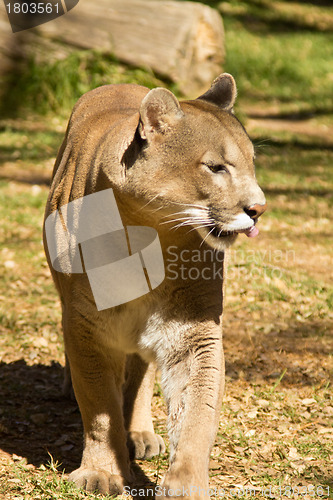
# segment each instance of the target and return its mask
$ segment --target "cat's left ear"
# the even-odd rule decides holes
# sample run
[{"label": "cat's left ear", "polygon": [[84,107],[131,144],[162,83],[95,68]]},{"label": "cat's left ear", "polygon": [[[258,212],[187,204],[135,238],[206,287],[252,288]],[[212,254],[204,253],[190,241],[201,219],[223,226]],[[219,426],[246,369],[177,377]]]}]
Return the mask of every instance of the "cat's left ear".
[{"label": "cat's left ear", "polygon": [[231,112],[233,108],[237,95],[237,90],[235,81],[232,75],[227,73],[223,73],[214,80],[210,89],[205,93],[198,98],[200,100],[204,100],[212,103],[218,106],[227,111]]},{"label": "cat's left ear", "polygon": [[169,90],[162,88],[155,88],[146,95],[141,104],[140,111],[140,121],[139,132],[142,138],[145,139],[150,140],[154,135],[167,133],[184,115],[184,114],[177,99]]}]

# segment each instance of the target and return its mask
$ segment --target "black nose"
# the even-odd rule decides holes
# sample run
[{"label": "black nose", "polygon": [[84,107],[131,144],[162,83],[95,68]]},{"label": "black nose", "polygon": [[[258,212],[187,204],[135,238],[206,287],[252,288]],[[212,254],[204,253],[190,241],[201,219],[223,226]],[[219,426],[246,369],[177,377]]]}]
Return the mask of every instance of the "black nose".
[{"label": "black nose", "polygon": [[266,202],[264,205],[256,204],[244,209],[245,213],[250,217],[253,219],[256,219],[262,215],[265,211],[267,207],[267,206]]}]

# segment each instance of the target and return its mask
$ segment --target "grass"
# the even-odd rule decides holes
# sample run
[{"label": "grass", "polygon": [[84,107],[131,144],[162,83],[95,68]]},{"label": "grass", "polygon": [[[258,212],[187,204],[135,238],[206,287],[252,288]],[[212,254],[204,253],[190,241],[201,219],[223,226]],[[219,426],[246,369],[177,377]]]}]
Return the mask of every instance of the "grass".
[{"label": "grass", "polygon": [[288,105],[299,109],[332,110],[331,92],[332,80],[332,71],[331,64],[333,53],[332,17],[328,14],[327,9],[301,5],[296,2],[272,2],[268,0],[244,1],[233,0],[220,3],[219,7],[224,17],[226,34],[227,70],[234,75],[239,83],[239,90],[246,98],[254,101],[261,100],[267,103],[278,102],[283,105]]},{"label": "grass", "polygon": [[[223,16],[225,27],[225,40],[227,57],[224,69],[234,75],[237,81],[240,95],[246,96],[247,101],[255,103],[261,101],[268,105],[278,103],[282,109],[300,112],[324,113],[333,111],[331,95],[332,81],[333,36],[332,32],[333,20],[327,8],[288,2],[265,0],[245,1],[231,0],[227,2],[204,2],[219,9]],[[134,81],[150,88],[159,85],[167,85],[177,92],[177,88],[169,82],[164,81],[145,69],[124,66],[112,56],[98,52],[75,51],[65,58],[49,62],[49,58],[41,64],[35,59],[22,60],[3,87],[2,113],[17,113],[21,115],[32,109],[40,113],[56,112],[66,114],[72,107],[80,95],[92,88],[108,83],[129,83]]]},{"label": "grass", "polygon": [[[291,33],[278,36],[246,32],[242,32],[236,37],[232,36],[240,25],[237,21],[226,22],[227,43],[227,49],[232,56],[227,61],[227,67],[239,82],[239,91],[254,101],[263,100],[268,103],[280,102],[297,106],[301,109],[331,109],[331,95],[332,75],[329,63],[333,54],[333,37],[326,34]],[[316,60],[315,78],[313,74],[314,70],[311,63]],[[244,47],[249,47],[245,51]]]},{"label": "grass", "polygon": [[[289,496],[307,498],[333,498],[332,457],[333,417],[332,375],[333,285],[331,273],[333,254],[331,222],[333,180],[332,157],[332,131],[333,115],[331,97],[333,51],[331,26],[332,16],[326,7],[307,3],[232,0],[228,2],[208,2],[224,14],[228,58],[224,69],[235,74],[239,89],[238,110],[244,118],[257,150],[257,177],[268,199],[269,209],[258,226],[262,234],[252,242],[241,236],[231,251],[224,318],[226,362],[226,391],[216,443],[212,451],[210,467],[210,485],[238,497],[251,487],[258,498]],[[4,500],[35,500],[100,498],[76,490],[65,481],[67,472],[77,467],[80,459],[82,430],[78,411],[74,403],[66,401],[61,396],[63,353],[60,320],[60,305],[45,262],[41,239],[41,226],[48,189],[46,184],[66,125],[65,119],[78,96],[90,88],[108,82],[134,81],[150,86],[166,84],[142,69],[124,67],[112,58],[99,54],[75,53],[68,59],[41,67],[29,60],[19,73],[15,88],[6,102],[14,114],[0,122],[0,262],[2,277],[0,288],[0,497]],[[159,483],[167,467],[167,455],[137,464],[153,484]],[[154,426],[166,438],[166,411],[158,384],[153,397]],[[281,128],[268,128],[277,118],[281,121]],[[301,132],[295,126],[305,125]]]},{"label": "grass", "polygon": [[138,68],[133,68],[122,65],[112,56],[91,51],[75,51],[63,59],[50,62],[44,61],[42,65],[35,59],[22,60],[14,72],[10,74],[4,86],[5,100],[2,104],[2,114],[17,114],[21,116],[30,110],[43,114],[53,112],[65,112],[70,110],[81,95],[89,90],[102,85],[112,83],[130,83],[135,82],[149,88],[166,85],[151,72]]},{"label": "grass", "polygon": [[80,493],[74,486],[66,481],[64,475],[61,471],[60,465],[54,461],[51,455],[48,464],[40,466],[33,476],[31,476],[31,469],[25,460],[19,460],[12,468],[12,473],[13,477],[4,482],[0,487],[0,493],[6,494],[10,490],[14,499],[39,498],[44,498],[48,500],[71,500],[88,499],[95,500],[105,498],[103,499],[113,498],[110,496],[103,496],[95,494],[90,494]]},{"label": "grass", "polygon": [[31,130],[19,129],[13,122],[4,128],[1,133],[1,145],[0,160],[1,162],[12,161],[21,161],[25,164],[39,161],[44,158],[50,158],[58,148],[59,144],[62,139],[62,134],[61,134],[55,130]]}]

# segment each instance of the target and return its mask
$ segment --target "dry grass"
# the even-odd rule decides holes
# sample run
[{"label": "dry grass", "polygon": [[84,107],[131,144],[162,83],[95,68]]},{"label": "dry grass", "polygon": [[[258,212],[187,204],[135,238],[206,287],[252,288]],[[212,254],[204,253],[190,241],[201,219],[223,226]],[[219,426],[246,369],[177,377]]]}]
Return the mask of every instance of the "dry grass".
[{"label": "dry grass", "polygon": [[[324,497],[332,486],[331,466],[333,405],[331,387],[332,371],[332,277],[328,270],[332,262],[332,246],[329,217],[331,206],[332,175],[326,172],[318,186],[316,181],[331,152],[326,142],[319,152],[317,146],[307,146],[305,154],[301,146],[293,145],[291,135],[289,145],[259,148],[258,175],[267,193],[270,208],[260,224],[261,234],[255,241],[240,239],[230,254],[229,275],[224,323],[226,362],[226,390],[219,431],[210,464],[211,487],[239,495],[247,489],[264,498],[268,487],[278,497],[288,487],[308,488],[307,499],[312,497],[311,489],[322,486]],[[45,261],[41,243],[41,221],[48,188],[34,183],[42,172],[41,180],[51,172],[52,160],[48,155],[37,164],[26,158],[32,136],[25,123],[16,123],[14,131],[8,126],[2,137],[10,157],[13,134],[27,136],[15,150],[21,159],[19,169],[6,157],[6,179],[0,182],[2,247],[0,255],[3,277],[0,293],[0,337],[1,355],[0,374],[1,494],[4,499],[84,498],[64,482],[60,471],[69,471],[78,465],[81,451],[81,423],[76,404],[63,399],[61,393],[63,355],[60,326],[60,307]],[[167,457],[138,463],[139,482],[158,482],[167,466]],[[157,385],[153,403],[156,430],[165,436],[166,411]],[[46,125],[39,139],[43,144],[51,141],[53,132]],[[289,171],[285,161],[294,163]]]},{"label": "dry grass", "polygon": [[[248,128],[257,145],[257,173],[270,205],[259,226],[261,234],[251,241],[241,236],[230,254],[229,275],[224,317],[224,341],[226,357],[226,388],[219,429],[210,464],[210,486],[218,490],[219,496],[265,498],[333,498],[333,404],[332,387],[333,365],[333,245],[332,228],[333,182],[332,159],[333,146],[332,111],[326,104],[331,101],[331,28],[332,16],[325,7],[305,5],[303,15],[293,2],[276,2],[273,10],[268,0],[221,3],[226,14],[228,53],[233,55],[226,69],[232,73],[234,63],[242,93],[252,101],[239,101],[239,109],[246,115]],[[64,399],[61,394],[63,355],[60,321],[60,307],[45,260],[41,240],[41,225],[48,189],[46,185],[65,125],[61,119],[30,116],[23,120],[8,120],[0,122],[0,265],[2,273],[0,292],[0,497],[4,500],[67,500],[99,497],[79,492],[65,481],[66,474],[78,466],[82,448],[82,430],[79,412],[75,403]],[[158,484],[167,466],[166,456],[136,464],[138,484]],[[165,437],[165,408],[158,383],[153,400],[154,423],[157,431]],[[275,36],[267,36],[266,28],[276,27]],[[295,73],[295,54],[302,54]],[[314,63],[319,77],[311,78]],[[265,56],[259,62],[257,54]]]}]

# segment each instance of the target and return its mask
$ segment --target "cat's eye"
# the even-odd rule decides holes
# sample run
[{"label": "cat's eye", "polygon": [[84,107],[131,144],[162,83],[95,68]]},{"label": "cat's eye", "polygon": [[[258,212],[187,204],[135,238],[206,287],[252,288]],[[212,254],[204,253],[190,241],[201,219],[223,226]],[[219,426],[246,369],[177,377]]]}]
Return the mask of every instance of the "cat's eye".
[{"label": "cat's eye", "polygon": [[227,173],[229,172],[228,168],[224,165],[220,164],[212,164],[208,163],[210,164],[204,164],[214,173]]}]

